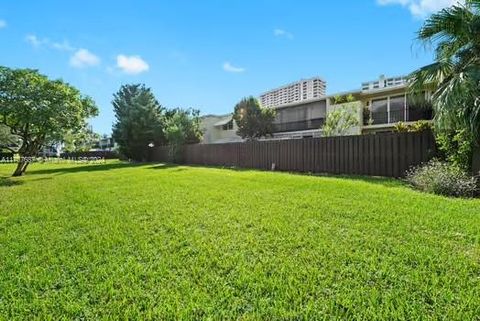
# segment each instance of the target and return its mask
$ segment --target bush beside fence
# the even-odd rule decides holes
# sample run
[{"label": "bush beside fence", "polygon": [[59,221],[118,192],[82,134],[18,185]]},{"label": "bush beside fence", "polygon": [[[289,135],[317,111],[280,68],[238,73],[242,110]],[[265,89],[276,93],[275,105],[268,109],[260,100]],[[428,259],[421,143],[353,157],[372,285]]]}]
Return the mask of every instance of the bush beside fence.
[{"label": "bush beside fence", "polygon": [[[269,170],[273,169],[281,171],[303,172],[396,177],[403,177],[409,168],[430,160],[436,153],[434,137],[430,131],[425,131],[420,133],[392,133],[384,134],[302,139],[256,141],[240,143],[214,144],[197,144],[184,146],[182,152],[182,164],[236,167]],[[151,161],[168,162],[168,147],[163,146],[152,149]]]}]

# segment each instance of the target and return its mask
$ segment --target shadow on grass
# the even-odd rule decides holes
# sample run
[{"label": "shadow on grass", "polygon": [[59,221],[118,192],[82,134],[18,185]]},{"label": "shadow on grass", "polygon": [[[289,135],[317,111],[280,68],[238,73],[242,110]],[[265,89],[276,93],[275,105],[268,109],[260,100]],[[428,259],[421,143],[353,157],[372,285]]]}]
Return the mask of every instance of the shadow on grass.
[{"label": "shadow on grass", "polygon": [[408,186],[408,183],[403,180],[399,178],[394,178],[374,176],[347,175],[329,174],[312,174],[315,176],[333,178],[344,180],[355,181],[379,185],[382,185],[386,187],[403,187]]},{"label": "shadow on grass", "polygon": [[[399,178],[384,177],[376,176],[354,175],[322,173],[300,172],[285,171],[279,170],[272,171],[264,169],[250,168],[243,168],[231,166],[219,166],[196,164],[191,164],[179,165],[167,163],[157,165],[150,167],[153,169],[163,169],[181,166],[196,168],[201,168],[222,169],[240,172],[256,171],[264,173],[278,173],[289,174],[299,176],[303,176],[329,178],[344,180],[361,182],[389,187],[404,187],[409,185],[405,181]],[[186,170],[184,168],[177,170]]]},{"label": "shadow on grass", "polygon": [[23,181],[15,180],[13,180],[7,177],[0,177],[0,188],[6,187],[10,187],[19,185],[23,184]]},{"label": "shadow on grass", "polygon": [[[170,163],[159,163],[161,164],[156,164],[148,168],[150,169],[159,170],[170,169],[175,168],[175,171],[184,171],[187,169],[179,166],[183,166],[181,165]],[[189,165],[185,165],[190,167],[192,167]]]},{"label": "shadow on grass", "polygon": [[70,167],[61,167],[57,168],[45,169],[27,170],[26,175],[55,174],[61,175],[62,174],[73,173],[88,172],[105,171],[126,168],[139,167],[144,165],[147,163],[128,163],[124,163],[104,164],[89,164],[91,165],[80,164],[74,165]]}]

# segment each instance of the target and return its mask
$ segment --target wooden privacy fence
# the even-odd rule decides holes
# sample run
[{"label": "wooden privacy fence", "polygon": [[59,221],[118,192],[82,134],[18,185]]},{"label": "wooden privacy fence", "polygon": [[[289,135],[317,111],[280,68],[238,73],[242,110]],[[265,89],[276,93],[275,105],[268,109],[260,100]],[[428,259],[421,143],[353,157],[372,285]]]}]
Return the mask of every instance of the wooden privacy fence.
[{"label": "wooden privacy fence", "polygon": [[[185,145],[182,151],[182,164],[189,164],[220,166],[230,166],[270,170],[274,163],[275,170],[284,171],[343,174],[395,177],[402,177],[411,166],[417,165],[429,160],[434,156],[436,151],[434,138],[431,132],[427,131],[419,133],[392,133],[384,134],[302,139],[258,141],[239,143]],[[157,147],[152,150],[152,161],[168,161],[168,147]]]}]

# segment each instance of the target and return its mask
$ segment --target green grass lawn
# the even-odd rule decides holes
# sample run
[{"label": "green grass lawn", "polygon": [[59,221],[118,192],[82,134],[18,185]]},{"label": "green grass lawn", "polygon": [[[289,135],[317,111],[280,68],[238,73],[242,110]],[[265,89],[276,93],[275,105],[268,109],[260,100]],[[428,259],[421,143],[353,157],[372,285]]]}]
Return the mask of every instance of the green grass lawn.
[{"label": "green grass lawn", "polygon": [[480,320],[480,200],[451,199],[415,192],[398,181],[383,179],[319,177],[293,174],[148,164],[136,165],[113,162],[105,165],[32,165],[24,178],[6,178],[13,170],[13,165],[0,165],[0,313],[0,318],[7,320],[54,319],[132,319],[301,320],[305,319],[398,320]]}]

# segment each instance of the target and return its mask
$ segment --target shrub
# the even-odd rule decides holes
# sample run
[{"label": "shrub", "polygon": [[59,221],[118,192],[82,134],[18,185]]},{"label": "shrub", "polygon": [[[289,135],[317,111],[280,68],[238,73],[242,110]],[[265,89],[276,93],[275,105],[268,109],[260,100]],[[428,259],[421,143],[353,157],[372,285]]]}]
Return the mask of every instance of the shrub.
[{"label": "shrub", "polygon": [[458,167],[435,159],[427,163],[411,169],[407,172],[406,179],[414,188],[430,193],[448,196],[463,197],[473,197],[477,195],[478,191],[478,183],[477,178],[469,176],[469,175]]},{"label": "shrub", "polygon": [[397,122],[399,123],[395,124],[394,129],[395,132],[404,133],[402,132],[407,132],[409,131],[409,127],[406,123],[402,122]]},{"label": "shrub", "polygon": [[433,129],[432,123],[430,121],[424,120],[418,120],[411,125],[411,127],[410,131],[413,132],[420,132]]},{"label": "shrub", "polygon": [[436,132],[436,141],[443,158],[456,166],[461,168],[466,171],[471,169],[474,146],[473,142],[474,140],[470,132],[464,129],[454,130]]},{"label": "shrub", "polygon": [[411,124],[407,124],[403,122],[398,122],[394,127],[394,131],[397,132],[420,132],[428,130],[432,130],[432,126],[431,122],[424,120],[419,120]]}]

